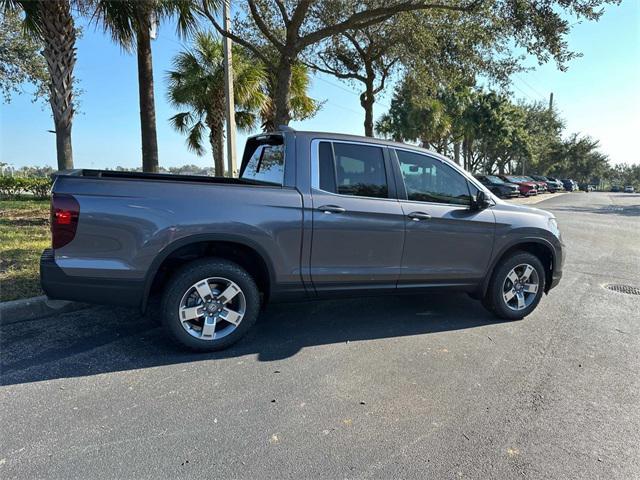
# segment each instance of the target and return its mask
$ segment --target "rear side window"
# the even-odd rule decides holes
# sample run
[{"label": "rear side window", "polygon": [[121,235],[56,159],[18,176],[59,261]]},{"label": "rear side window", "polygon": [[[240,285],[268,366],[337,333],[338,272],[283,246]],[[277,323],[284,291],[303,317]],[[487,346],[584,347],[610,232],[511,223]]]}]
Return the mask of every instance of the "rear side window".
[{"label": "rear side window", "polygon": [[325,191],[346,195],[379,198],[388,198],[388,191],[383,152],[380,147],[365,145],[334,142],[320,142],[319,147],[318,169],[319,173],[319,188]]},{"label": "rear side window", "polygon": [[251,157],[248,161],[241,176],[244,179],[273,184],[282,185],[284,178],[284,145],[261,145],[256,148]]}]

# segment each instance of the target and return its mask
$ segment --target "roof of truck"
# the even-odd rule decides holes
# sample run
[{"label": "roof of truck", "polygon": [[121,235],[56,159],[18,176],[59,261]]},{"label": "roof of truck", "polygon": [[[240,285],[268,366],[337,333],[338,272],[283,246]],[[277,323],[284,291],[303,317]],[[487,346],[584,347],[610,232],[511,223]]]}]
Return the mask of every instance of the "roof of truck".
[{"label": "roof of truck", "polygon": [[278,130],[254,135],[249,138],[258,137],[262,135],[270,135],[288,133],[292,133],[299,137],[302,136],[325,139],[331,139],[355,142],[361,142],[415,150],[423,153],[427,153],[433,156],[450,161],[451,159],[435,151],[411,144],[404,143],[391,140],[365,136],[330,132],[315,131],[295,130],[287,126],[281,126]]}]

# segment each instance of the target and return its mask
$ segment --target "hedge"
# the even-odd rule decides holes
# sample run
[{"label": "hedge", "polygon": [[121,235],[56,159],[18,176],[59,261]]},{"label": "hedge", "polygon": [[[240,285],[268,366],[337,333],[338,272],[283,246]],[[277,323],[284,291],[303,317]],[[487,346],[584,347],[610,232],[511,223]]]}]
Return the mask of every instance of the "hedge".
[{"label": "hedge", "polygon": [[50,194],[52,180],[47,177],[22,177],[0,176],[0,196],[4,198],[9,198],[13,199],[18,198],[21,194],[28,193],[32,194],[36,198],[47,198]]}]

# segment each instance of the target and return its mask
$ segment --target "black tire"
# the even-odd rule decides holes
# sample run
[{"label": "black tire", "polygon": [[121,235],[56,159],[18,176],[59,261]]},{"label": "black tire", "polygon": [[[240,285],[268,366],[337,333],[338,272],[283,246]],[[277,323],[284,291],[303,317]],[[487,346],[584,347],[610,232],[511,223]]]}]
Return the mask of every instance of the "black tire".
[{"label": "black tire", "polygon": [[[257,319],[260,308],[260,294],[255,282],[251,275],[238,265],[227,260],[214,258],[205,258],[188,263],[175,273],[169,280],[164,290],[161,307],[162,323],[169,337],[179,345],[195,351],[217,351],[228,347],[242,338],[253,325]],[[228,335],[218,339],[205,339],[197,338],[189,333],[184,327],[179,315],[181,301],[193,285],[200,281],[212,277],[218,277],[226,279],[236,284],[240,289],[245,301],[244,315],[238,325]]]},{"label": "black tire", "polygon": [[[545,271],[542,263],[535,255],[525,252],[519,251],[512,254],[501,261],[495,268],[485,297],[482,302],[486,308],[500,318],[508,320],[519,320],[530,314],[537,306],[543,294],[545,285]],[[531,296],[531,301],[529,305],[520,310],[515,310],[509,307],[503,296],[503,290],[507,276],[516,267],[524,264],[529,265],[535,269],[537,276],[537,292]]]}]

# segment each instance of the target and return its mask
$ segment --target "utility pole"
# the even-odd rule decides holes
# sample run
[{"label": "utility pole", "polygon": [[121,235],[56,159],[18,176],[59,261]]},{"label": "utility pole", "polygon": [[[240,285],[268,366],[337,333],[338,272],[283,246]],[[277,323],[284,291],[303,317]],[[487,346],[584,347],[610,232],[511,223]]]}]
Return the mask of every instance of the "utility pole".
[{"label": "utility pole", "polygon": [[[227,165],[228,169],[227,174],[228,177],[233,177],[237,170],[236,161],[236,135],[235,112],[235,106],[233,80],[232,51],[232,41],[227,37],[223,35],[224,65],[225,89],[225,101],[227,152]],[[230,0],[223,0],[223,26],[226,31],[230,31]]]},{"label": "utility pole", "polygon": [[553,100],[554,96],[552,91],[550,94],[549,103],[549,111],[552,111],[553,107]]}]

